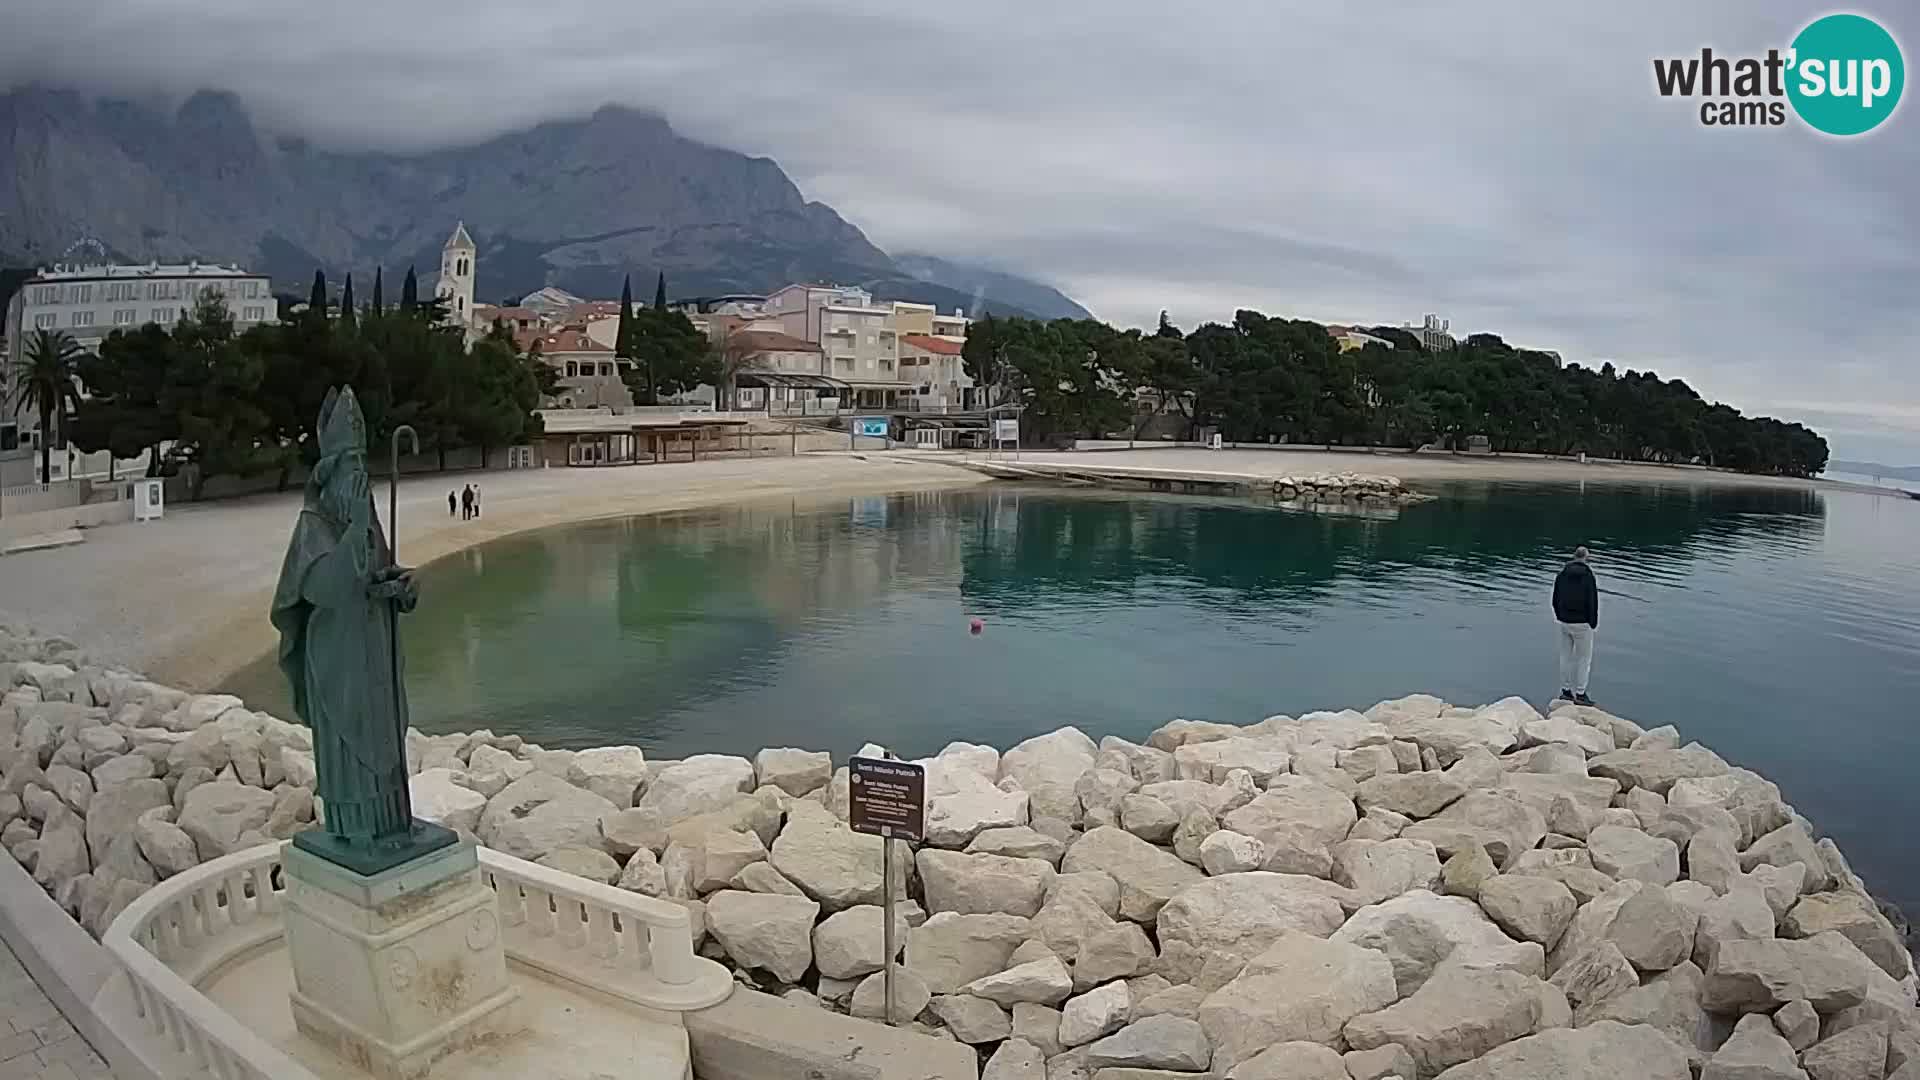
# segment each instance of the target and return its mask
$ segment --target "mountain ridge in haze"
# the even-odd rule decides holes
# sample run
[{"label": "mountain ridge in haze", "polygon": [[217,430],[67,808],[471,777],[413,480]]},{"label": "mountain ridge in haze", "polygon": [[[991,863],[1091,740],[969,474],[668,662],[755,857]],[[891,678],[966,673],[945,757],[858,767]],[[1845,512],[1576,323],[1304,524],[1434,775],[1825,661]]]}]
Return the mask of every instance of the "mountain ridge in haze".
[{"label": "mountain ridge in haze", "polygon": [[1893,479],[1913,481],[1920,481],[1920,465],[1912,466],[1895,466],[1874,462],[1832,460],[1827,463],[1826,471],[1878,477],[1882,479]]},{"label": "mountain ridge in haze", "polygon": [[688,140],[656,114],[610,104],[584,119],[548,121],[470,145],[410,153],[322,150],[299,138],[261,133],[236,94],[203,89],[170,113],[125,100],[91,100],[77,91],[31,86],[0,94],[0,161],[13,181],[0,187],[0,249],[32,263],[53,263],[80,236],[97,237],[118,259],[238,262],[270,275],[283,288],[300,289],[317,266],[335,277],[349,271],[370,277],[376,265],[398,275],[412,264],[431,282],[447,235],[463,219],[480,247],[476,288],[480,300],[508,300],[552,283],[585,296],[616,296],[627,273],[643,280],[664,271],[674,297],[764,292],[793,281],[836,281],[867,286],[880,298],[911,298],[973,313],[1038,314],[1008,294],[1060,295],[1043,285],[1006,275],[984,292],[907,271],[826,203],[807,200],[776,162]]}]

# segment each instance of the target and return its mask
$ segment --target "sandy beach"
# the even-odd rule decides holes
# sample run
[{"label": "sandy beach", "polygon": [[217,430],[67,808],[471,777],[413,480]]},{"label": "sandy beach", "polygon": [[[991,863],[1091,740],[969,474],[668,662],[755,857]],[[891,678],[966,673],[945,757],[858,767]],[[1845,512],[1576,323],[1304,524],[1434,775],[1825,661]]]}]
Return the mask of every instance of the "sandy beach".
[{"label": "sandy beach", "polygon": [[[271,647],[275,638],[266,614],[299,496],[289,493],[172,507],[161,522],[88,529],[83,545],[0,557],[0,612],[77,641],[103,658],[191,690],[209,690]],[[400,483],[401,560],[414,566],[512,533],[583,520],[679,510],[770,497],[828,500],[853,495],[982,483],[987,478],[958,466],[969,455],[898,451],[861,454],[830,453],[621,468],[502,471],[419,476]],[[1325,451],[1308,449],[1206,451],[1187,447],[1073,453],[1022,452],[1020,461],[1260,475],[1354,472],[1394,475],[1417,487],[1446,481],[1755,486],[1892,493],[1858,485],[1741,475],[1706,469],[1507,456],[1494,457]],[[484,517],[468,522],[446,513],[447,492],[477,481],[483,490]]]},{"label": "sandy beach", "polygon": [[[188,689],[206,691],[272,647],[276,637],[267,617],[271,595],[301,498],[298,490],[282,494],[170,507],[162,521],[88,529],[83,545],[0,557],[0,612],[72,639],[100,658]],[[400,561],[415,566],[512,533],[572,522],[778,497],[810,500],[983,482],[980,475],[944,464],[828,454],[618,468],[461,472],[406,478],[399,484]],[[477,482],[483,495],[483,517],[468,522],[447,513],[447,493]],[[376,481],[380,512],[386,516],[386,482]]]}]

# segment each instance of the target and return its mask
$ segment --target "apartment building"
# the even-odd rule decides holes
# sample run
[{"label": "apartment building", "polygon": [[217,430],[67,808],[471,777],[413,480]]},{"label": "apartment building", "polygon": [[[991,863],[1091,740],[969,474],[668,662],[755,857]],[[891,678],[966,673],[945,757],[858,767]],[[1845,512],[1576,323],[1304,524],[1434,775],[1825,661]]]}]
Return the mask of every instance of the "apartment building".
[{"label": "apartment building", "polygon": [[[6,383],[15,364],[23,359],[27,341],[38,330],[58,331],[68,335],[90,352],[114,329],[133,329],[150,322],[168,326],[188,315],[203,295],[223,296],[238,332],[278,318],[269,278],[234,266],[190,262],[182,264],[102,265],[57,265],[28,277],[9,302],[0,336],[6,343],[0,381],[0,399],[12,388]],[[0,457],[28,456],[39,448],[38,415],[0,410]],[[10,477],[14,470],[0,469]]]},{"label": "apartment building", "polygon": [[778,321],[785,334],[819,345],[822,351],[822,375],[847,385],[853,396],[845,403],[861,409],[895,407],[910,388],[899,375],[898,334],[893,323],[894,305],[878,302],[863,288],[797,284],[788,286],[767,297],[765,318]]}]

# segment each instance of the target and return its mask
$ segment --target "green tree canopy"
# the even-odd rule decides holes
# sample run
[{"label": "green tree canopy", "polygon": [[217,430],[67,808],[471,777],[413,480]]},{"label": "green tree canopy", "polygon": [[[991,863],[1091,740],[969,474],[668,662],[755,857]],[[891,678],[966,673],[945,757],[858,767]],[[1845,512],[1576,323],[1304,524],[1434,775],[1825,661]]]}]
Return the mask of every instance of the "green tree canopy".
[{"label": "green tree canopy", "polygon": [[16,412],[30,410],[38,416],[41,447],[41,483],[51,483],[51,450],[57,436],[56,419],[63,419],[79,402],[79,364],[86,353],[70,335],[62,331],[36,329],[25,341],[21,360],[15,362],[9,383],[12,387],[9,409]]}]

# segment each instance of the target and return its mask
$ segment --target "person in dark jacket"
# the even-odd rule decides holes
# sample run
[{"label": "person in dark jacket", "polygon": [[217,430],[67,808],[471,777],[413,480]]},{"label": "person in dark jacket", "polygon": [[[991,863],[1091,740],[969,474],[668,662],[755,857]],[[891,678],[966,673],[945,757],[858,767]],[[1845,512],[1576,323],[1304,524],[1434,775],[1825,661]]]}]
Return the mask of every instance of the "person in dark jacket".
[{"label": "person in dark jacket", "polygon": [[1581,545],[1575,549],[1572,560],[1559,572],[1554,585],[1552,603],[1558,626],[1558,649],[1561,685],[1559,698],[1587,705],[1594,704],[1586,692],[1590,673],[1594,638],[1598,620],[1598,583],[1588,563],[1588,549]]}]

